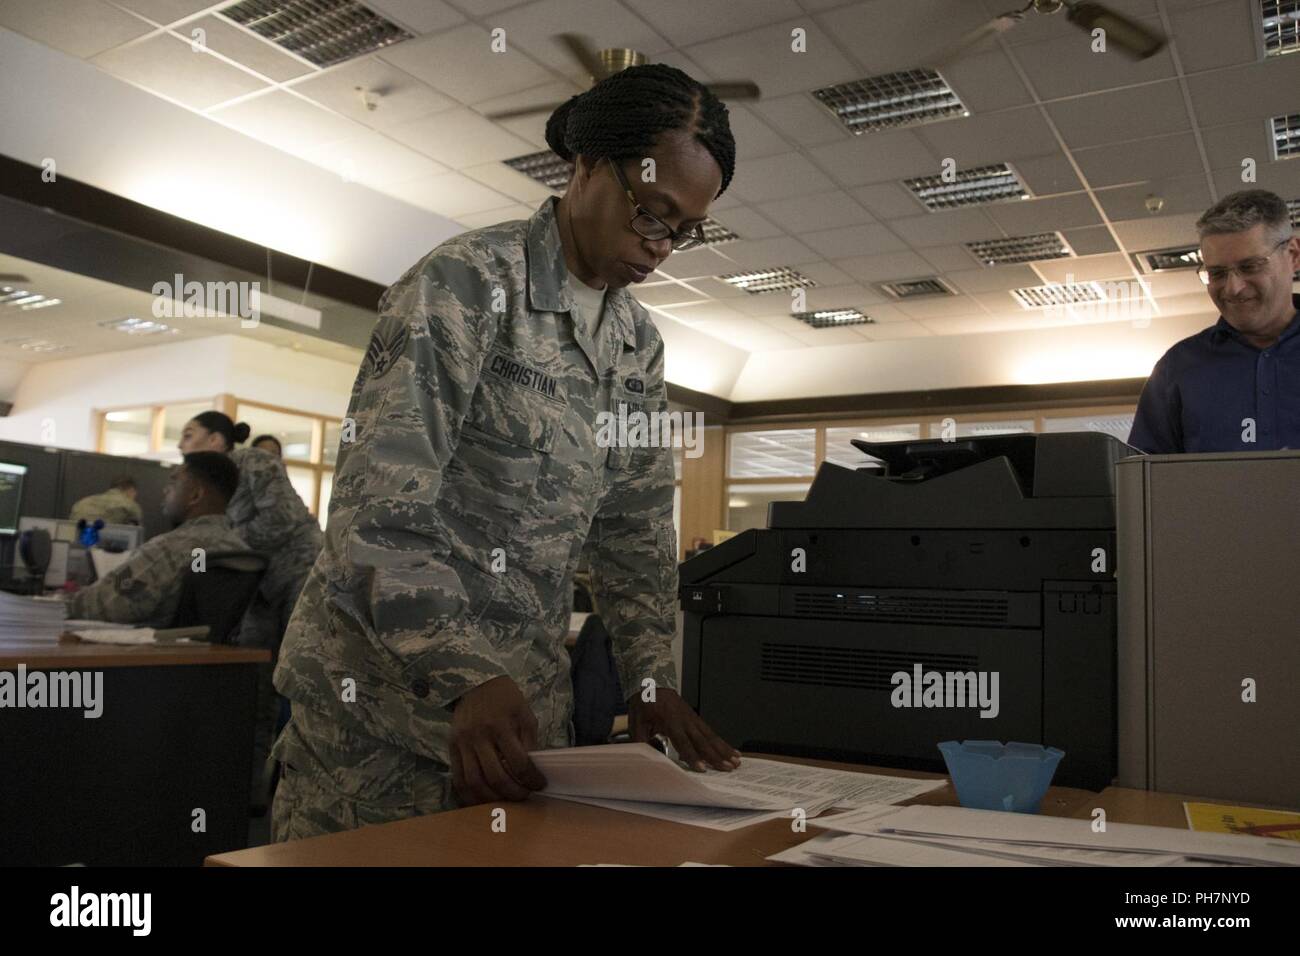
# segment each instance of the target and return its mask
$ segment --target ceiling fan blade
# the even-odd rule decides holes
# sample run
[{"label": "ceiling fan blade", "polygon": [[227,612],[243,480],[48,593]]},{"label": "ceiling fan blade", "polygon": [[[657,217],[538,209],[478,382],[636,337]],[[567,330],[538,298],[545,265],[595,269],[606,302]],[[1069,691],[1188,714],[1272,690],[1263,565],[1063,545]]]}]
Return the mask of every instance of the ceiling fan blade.
[{"label": "ceiling fan blade", "polygon": [[755,83],[747,81],[708,83],[703,84],[720,99],[729,100],[748,100],[759,99],[761,95],[759,88]]},{"label": "ceiling fan blade", "polygon": [[572,33],[563,33],[556,36],[594,80],[598,81],[604,77],[606,71],[597,52],[585,36]]},{"label": "ceiling fan blade", "polygon": [[484,115],[486,119],[497,121],[506,120],[543,113],[550,114],[562,104],[558,103],[548,104],[493,113]]},{"label": "ceiling fan blade", "polygon": [[1105,31],[1106,40],[1112,43],[1121,51],[1135,59],[1142,60],[1154,55],[1166,45],[1167,39],[1162,35],[1154,33],[1141,24],[1098,3],[1080,2],[1067,5],[1067,17],[1071,22],[1088,31],[1100,28]]},{"label": "ceiling fan blade", "polygon": [[937,68],[946,66],[965,55],[973,51],[993,38],[1010,29],[1023,20],[1024,11],[1003,14],[968,32],[954,43],[943,49],[930,60],[931,66]]},{"label": "ceiling fan blade", "polygon": [[0,281],[7,282],[16,282],[24,284],[30,283],[30,279],[28,276],[21,274],[0,274]]}]

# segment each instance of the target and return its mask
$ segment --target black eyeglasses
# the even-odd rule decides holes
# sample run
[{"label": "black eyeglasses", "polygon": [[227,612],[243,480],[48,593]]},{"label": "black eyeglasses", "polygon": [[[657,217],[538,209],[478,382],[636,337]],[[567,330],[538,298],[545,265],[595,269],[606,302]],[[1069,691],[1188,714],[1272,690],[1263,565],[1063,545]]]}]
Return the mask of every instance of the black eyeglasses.
[{"label": "black eyeglasses", "polygon": [[651,241],[658,241],[671,238],[672,250],[680,251],[697,247],[705,242],[702,223],[698,223],[690,229],[679,231],[674,230],[639,204],[621,168],[613,158],[608,159],[620,184],[635,210],[635,214],[630,223],[631,228],[640,236]]},{"label": "black eyeglasses", "polygon": [[1222,283],[1235,271],[1244,278],[1252,277],[1264,272],[1270,259],[1280,247],[1290,242],[1291,236],[1276,243],[1268,255],[1255,257],[1241,261],[1235,266],[1223,266],[1203,267],[1198,270],[1198,274],[1202,282],[1208,285]]}]

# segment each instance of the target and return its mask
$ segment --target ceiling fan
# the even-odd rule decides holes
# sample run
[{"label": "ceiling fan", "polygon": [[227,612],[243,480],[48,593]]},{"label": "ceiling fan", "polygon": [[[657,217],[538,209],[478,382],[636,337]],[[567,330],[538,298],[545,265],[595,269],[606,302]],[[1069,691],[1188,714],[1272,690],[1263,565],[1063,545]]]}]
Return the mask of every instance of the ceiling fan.
[{"label": "ceiling fan", "polygon": [[[605,78],[628,67],[642,65],[648,62],[644,54],[632,49],[616,48],[598,50],[583,36],[571,33],[556,35],[574,58],[589,75],[591,87]],[[754,100],[760,97],[759,87],[750,81],[707,83],[703,84],[722,100]],[[543,113],[550,113],[561,104],[557,103],[487,114],[487,119],[502,120]]]},{"label": "ceiling fan", "polygon": [[1055,14],[1064,9],[1068,21],[1088,32],[1098,29],[1104,30],[1107,43],[1133,59],[1142,60],[1154,55],[1166,45],[1167,39],[1162,35],[1152,32],[1141,24],[1098,3],[1066,0],[1030,0],[1024,7],[1001,14],[967,34],[938,56],[934,65],[943,66],[958,58],[992,37],[1007,31],[1023,21],[1030,10],[1040,14]]}]

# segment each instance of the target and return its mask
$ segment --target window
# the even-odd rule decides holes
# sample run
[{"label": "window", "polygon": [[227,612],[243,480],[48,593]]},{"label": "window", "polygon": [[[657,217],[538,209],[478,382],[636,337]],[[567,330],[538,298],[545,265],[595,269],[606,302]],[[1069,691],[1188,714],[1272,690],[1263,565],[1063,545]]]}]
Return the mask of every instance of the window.
[{"label": "window", "polygon": [[333,471],[322,471],[320,475],[320,482],[319,505],[317,517],[322,530],[326,527],[329,504],[332,492]]},{"label": "window", "polygon": [[237,406],[236,421],[246,422],[251,428],[249,439],[250,444],[260,435],[269,434],[278,439],[282,446],[283,458],[287,461],[312,462],[312,436],[316,418],[308,415],[288,413],[242,402]]},{"label": "window", "polygon": [[153,411],[150,407],[105,412],[101,435],[100,450],[107,454],[127,456],[142,456],[151,452],[151,443]]},{"label": "window", "polygon": [[1062,417],[1058,418],[1045,418],[1043,432],[1095,431],[1108,434],[1126,443],[1134,422],[1134,413],[1126,414],[1105,414],[1090,416]]},{"label": "window", "polygon": [[214,408],[211,402],[198,402],[165,406],[162,410],[164,423],[162,445],[157,451],[175,453],[177,462],[180,458],[177,448],[185,424],[197,415]]},{"label": "window", "polygon": [[[930,438],[975,438],[988,436],[1031,432],[1035,432],[1035,420],[1031,418],[1027,419],[992,421],[975,421],[952,417],[947,420],[931,423]],[[946,422],[949,430],[945,432]]]},{"label": "window", "polygon": [[728,476],[732,478],[760,478],[811,475],[815,472],[816,429],[803,429],[732,432],[729,437]]}]

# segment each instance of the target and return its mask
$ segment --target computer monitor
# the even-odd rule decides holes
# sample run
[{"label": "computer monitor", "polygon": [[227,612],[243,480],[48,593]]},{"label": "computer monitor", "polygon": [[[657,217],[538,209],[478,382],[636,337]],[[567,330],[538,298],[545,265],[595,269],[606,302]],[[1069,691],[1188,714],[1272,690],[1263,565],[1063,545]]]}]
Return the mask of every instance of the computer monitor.
[{"label": "computer monitor", "polygon": [[26,465],[0,461],[0,535],[13,535],[17,533],[21,511],[23,483],[28,470]]}]

